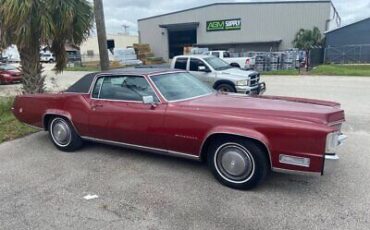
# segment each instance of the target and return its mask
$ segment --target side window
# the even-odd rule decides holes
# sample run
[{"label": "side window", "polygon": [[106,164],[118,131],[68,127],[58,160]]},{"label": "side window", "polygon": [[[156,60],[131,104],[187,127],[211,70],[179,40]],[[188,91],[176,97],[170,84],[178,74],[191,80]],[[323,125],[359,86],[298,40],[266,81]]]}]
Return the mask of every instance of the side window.
[{"label": "side window", "polygon": [[212,52],[212,55],[216,57],[220,57],[220,53],[218,52]]},{"label": "side window", "polygon": [[199,66],[204,66],[206,69],[207,67],[204,63],[204,62],[198,59],[192,58],[190,60],[190,71],[199,71]]},{"label": "side window", "polygon": [[185,58],[177,58],[176,61],[175,65],[175,69],[179,69],[186,70],[187,64],[187,60],[189,59]]},{"label": "side window", "polygon": [[97,80],[93,90],[92,97],[95,98],[99,98],[99,95],[102,83],[103,83],[104,78],[102,77]]},{"label": "side window", "polygon": [[230,58],[231,56],[229,52],[224,52],[224,58]]},{"label": "side window", "polygon": [[112,76],[108,77],[104,77],[101,83],[99,81],[97,82],[93,92],[94,97],[95,88],[97,88],[99,83],[101,84],[101,88],[99,96],[99,99],[123,100],[126,101],[142,101],[142,96],[152,96],[156,102],[160,102],[159,101],[155,94],[153,90],[145,78],[140,76]]}]

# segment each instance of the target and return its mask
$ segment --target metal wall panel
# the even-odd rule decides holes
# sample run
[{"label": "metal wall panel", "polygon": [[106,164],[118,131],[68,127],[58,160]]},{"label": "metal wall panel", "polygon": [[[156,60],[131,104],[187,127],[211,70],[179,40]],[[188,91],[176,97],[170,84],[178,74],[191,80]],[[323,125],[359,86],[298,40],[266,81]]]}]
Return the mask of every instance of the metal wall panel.
[{"label": "metal wall panel", "polygon": [[[327,30],[326,26],[330,17],[332,6],[331,2],[325,1],[321,2],[318,1],[309,3],[305,2],[301,3],[247,4],[231,4],[211,5],[207,7],[202,7],[192,10],[175,13],[143,20],[139,20],[139,31],[142,43],[149,43],[154,53],[158,56],[168,59],[168,47],[167,30],[159,27],[159,25],[180,23],[199,22],[199,26],[197,32],[197,40],[199,44],[215,44],[238,43],[264,42],[281,40],[279,49],[282,50],[292,48],[292,42],[296,33],[300,28],[311,29],[316,26],[323,32]],[[206,32],[206,21],[228,19],[234,19],[240,17],[242,22],[241,30],[231,31]]]},{"label": "metal wall panel", "polygon": [[336,47],[350,45],[357,45],[370,44],[370,18],[358,22],[327,33],[326,36],[326,46],[329,47]]}]

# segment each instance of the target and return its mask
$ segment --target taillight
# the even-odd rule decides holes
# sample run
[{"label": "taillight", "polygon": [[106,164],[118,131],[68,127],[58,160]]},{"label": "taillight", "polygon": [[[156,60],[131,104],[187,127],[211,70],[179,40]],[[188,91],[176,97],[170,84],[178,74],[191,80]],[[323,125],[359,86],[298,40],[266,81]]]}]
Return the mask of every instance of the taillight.
[{"label": "taillight", "polygon": [[250,64],[250,60],[248,59],[246,59],[246,64],[249,65]]}]

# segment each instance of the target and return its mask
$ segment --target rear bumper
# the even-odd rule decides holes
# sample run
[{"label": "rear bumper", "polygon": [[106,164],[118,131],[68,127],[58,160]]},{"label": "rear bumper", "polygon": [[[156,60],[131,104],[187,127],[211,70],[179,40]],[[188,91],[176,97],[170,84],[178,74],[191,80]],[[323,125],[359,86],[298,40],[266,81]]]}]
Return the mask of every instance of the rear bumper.
[{"label": "rear bumper", "polygon": [[237,93],[251,95],[262,95],[266,90],[266,84],[267,83],[263,82],[258,84],[257,85],[252,87],[248,86],[236,86]]}]

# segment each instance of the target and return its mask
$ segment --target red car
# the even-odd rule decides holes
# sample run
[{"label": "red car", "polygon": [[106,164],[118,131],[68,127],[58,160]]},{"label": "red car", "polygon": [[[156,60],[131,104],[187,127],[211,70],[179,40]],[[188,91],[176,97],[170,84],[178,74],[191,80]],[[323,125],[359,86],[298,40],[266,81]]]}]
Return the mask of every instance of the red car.
[{"label": "red car", "polygon": [[341,126],[345,119],[344,112],[338,103],[333,102],[295,98],[262,96],[254,97],[244,95],[219,93],[214,91],[187,72],[181,71],[153,69],[133,69],[90,74],[84,77],[65,92],[57,94],[43,94],[18,96],[14,102],[13,112],[20,121],[49,131],[50,138],[57,148],[64,151],[73,151],[79,149],[85,140],[93,141],[203,161],[207,161],[212,172],[221,183],[234,188],[243,189],[253,188],[261,182],[270,170],[290,172],[323,173],[325,163],[328,158],[335,159],[337,146],[342,143],[345,137],[341,132]]},{"label": "red car", "polygon": [[20,83],[22,80],[23,75],[22,72],[17,69],[17,67],[5,64],[0,64],[0,84],[7,84],[16,83]]}]

